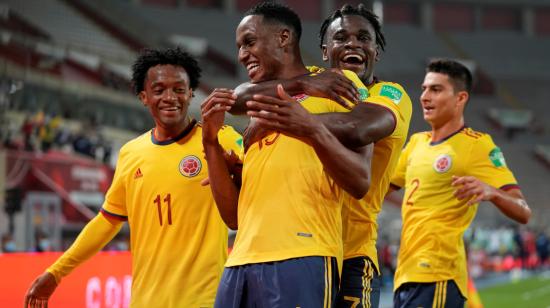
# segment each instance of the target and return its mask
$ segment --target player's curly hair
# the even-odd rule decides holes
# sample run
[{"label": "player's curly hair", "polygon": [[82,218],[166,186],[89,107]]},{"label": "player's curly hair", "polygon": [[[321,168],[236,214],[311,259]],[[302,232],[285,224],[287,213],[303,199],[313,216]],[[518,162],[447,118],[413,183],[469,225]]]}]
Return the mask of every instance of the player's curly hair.
[{"label": "player's curly hair", "polygon": [[472,86],[472,75],[469,69],[465,66],[459,62],[454,60],[448,59],[435,59],[429,62],[427,67],[426,72],[430,72],[439,73],[443,74],[448,75],[449,79],[453,86],[455,91],[465,91],[470,93]]},{"label": "player's curly hair", "polygon": [[380,22],[377,15],[368,9],[362,4],[360,4],[356,7],[348,4],[345,4],[342,8],[337,10],[327,18],[326,18],[321,26],[319,34],[320,46],[321,48],[323,46],[325,39],[326,32],[331,23],[335,20],[344,16],[355,15],[360,16],[364,18],[372,25],[376,35],[376,43],[379,49],[383,51],[385,47],[386,43],[385,39]]},{"label": "player's curly hair", "polygon": [[184,68],[189,78],[190,86],[191,89],[195,90],[199,84],[201,74],[201,70],[196,60],[196,59],[179,47],[163,49],[143,49],[138,57],[132,66],[132,84],[134,93],[137,95],[144,90],[145,80],[149,69],[157,65],[172,65]]},{"label": "player's curly hair", "polygon": [[252,15],[258,15],[263,16],[265,20],[273,22],[277,22],[285,25],[291,27],[294,31],[298,42],[299,41],[302,33],[301,21],[298,15],[288,6],[271,1],[265,1],[256,5],[250,9],[246,13],[245,11],[244,17]]}]

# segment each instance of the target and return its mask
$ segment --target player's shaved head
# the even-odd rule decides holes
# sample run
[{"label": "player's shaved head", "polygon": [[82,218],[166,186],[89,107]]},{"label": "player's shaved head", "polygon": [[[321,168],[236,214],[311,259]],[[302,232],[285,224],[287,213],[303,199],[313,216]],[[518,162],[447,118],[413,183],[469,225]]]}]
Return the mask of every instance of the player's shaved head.
[{"label": "player's shaved head", "polygon": [[244,15],[245,16],[255,15],[262,16],[266,22],[282,24],[289,27],[294,32],[297,42],[299,42],[301,36],[302,30],[301,22],[299,17],[292,9],[287,6],[270,1],[266,1],[258,4],[247,11]]}]

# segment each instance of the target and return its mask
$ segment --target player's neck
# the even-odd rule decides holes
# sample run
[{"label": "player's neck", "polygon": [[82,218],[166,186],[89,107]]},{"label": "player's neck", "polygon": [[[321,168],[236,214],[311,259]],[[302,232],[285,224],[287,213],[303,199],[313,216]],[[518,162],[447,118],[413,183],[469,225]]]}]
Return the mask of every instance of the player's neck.
[{"label": "player's neck", "polygon": [[289,53],[286,60],[282,62],[285,62],[289,64],[283,66],[283,70],[280,73],[281,76],[278,76],[278,79],[289,79],[310,73],[305,66],[302,59],[300,54]]},{"label": "player's neck", "polygon": [[446,138],[455,133],[465,126],[463,117],[460,117],[444,123],[440,125],[432,124],[432,134],[431,141],[436,142],[440,141]]},{"label": "player's neck", "polygon": [[159,141],[164,141],[178,137],[183,131],[187,129],[191,122],[190,118],[186,117],[184,121],[182,121],[179,125],[175,126],[167,126],[157,123],[157,124],[154,130],[154,138]]}]

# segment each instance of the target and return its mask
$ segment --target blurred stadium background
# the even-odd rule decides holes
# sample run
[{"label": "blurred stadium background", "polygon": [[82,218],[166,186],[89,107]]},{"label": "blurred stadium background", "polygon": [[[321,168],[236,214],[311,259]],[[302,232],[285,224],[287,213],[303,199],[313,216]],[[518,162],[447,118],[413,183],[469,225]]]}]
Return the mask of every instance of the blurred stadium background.
[{"label": "blurred stadium background", "polygon": [[[140,49],[147,46],[162,47],[180,45],[198,57],[204,73],[190,113],[199,119],[199,104],[214,87],[233,87],[246,80],[246,73],[237,62],[234,31],[242,13],[258,1],[244,0],[0,0],[0,233],[2,240],[0,263],[4,277],[19,276],[18,283],[1,278],[2,291],[0,306],[20,305],[26,286],[56,257],[57,253],[31,254],[27,252],[59,251],[67,248],[86,222],[97,213],[111,180],[118,150],[123,143],[153,127],[149,115],[130,90],[130,65]],[[466,234],[469,250],[471,275],[475,280],[485,307],[550,307],[549,267],[550,161],[550,101],[550,0],[379,0],[364,2],[382,18],[388,45],[376,69],[379,78],[403,84],[417,107],[425,65],[431,57],[449,57],[461,60],[474,71],[476,85],[473,97],[466,111],[467,125],[490,134],[502,149],[533,211],[532,221],[525,227],[519,228],[500,215],[491,204],[482,204],[472,228]],[[94,260],[95,272],[77,274],[68,296],[75,296],[75,306],[106,307],[123,307],[127,304],[128,278],[114,260],[122,256],[121,264],[128,263],[128,254],[111,251],[126,251],[128,230],[124,229],[106,249],[106,261]],[[307,65],[322,65],[318,43],[318,30],[324,17],[344,3],[357,4],[362,1],[344,0],[283,0],[303,18],[302,54]],[[399,196],[388,199],[380,216],[380,251],[385,283],[381,307],[391,304],[391,275],[399,242],[400,223]],[[413,113],[410,133],[428,129],[418,108]],[[247,119],[231,117],[226,121],[243,131]],[[55,295],[61,304],[63,295]],[[34,268],[22,270],[31,263]]]}]

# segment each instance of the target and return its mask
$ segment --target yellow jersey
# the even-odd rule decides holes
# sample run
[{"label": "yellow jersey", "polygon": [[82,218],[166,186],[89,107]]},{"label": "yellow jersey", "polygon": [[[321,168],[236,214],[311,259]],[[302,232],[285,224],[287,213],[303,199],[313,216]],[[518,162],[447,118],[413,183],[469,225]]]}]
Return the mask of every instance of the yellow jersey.
[{"label": "yellow jersey", "polygon": [[379,105],[389,110],[394,117],[396,124],[392,133],[388,136],[376,142],[374,146],[371,168],[371,184],[367,193],[360,201],[346,194],[342,211],[343,225],[344,259],[354,258],[360,256],[369,256],[378,270],[378,259],[376,246],[378,225],[377,218],[380,211],[389,186],[390,179],[396,167],[398,159],[407,137],[412,111],[412,104],[409,96],[399,84],[388,82],[377,82],[368,87],[368,97],[365,102]]},{"label": "yellow jersey", "polygon": [[[162,142],[155,140],[154,133],[148,132],[125,144],[121,149],[113,181],[101,210],[104,215],[128,220],[130,231],[132,262],[132,274],[131,307],[213,307],[216,291],[227,256],[228,233],[215,204],[209,187],[199,184],[208,174],[202,143],[202,127],[193,120],[188,128],[177,138]],[[241,153],[242,137],[230,127],[226,126],[219,133],[218,137],[221,145],[227,150],[232,149],[237,153]]]},{"label": "yellow jersey", "polygon": [[493,142],[490,135],[465,127],[439,142],[431,142],[431,131],[414,134],[400,157],[397,169],[391,181],[392,185],[406,188],[402,206],[402,215],[403,223],[397,267],[394,279],[394,289],[407,282],[432,282],[448,280],[455,280],[463,296],[467,297],[467,274],[465,250],[463,239],[463,234],[474,218],[478,205],[467,205],[468,200],[459,200],[453,196],[456,188],[451,185],[453,175],[460,176],[473,176],[494,187],[503,189],[517,187],[517,181],[507,166],[501,151]]},{"label": "yellow jersey", "polygon": [[[325,171],[313,148],[300,140],[272,131],[265,137],[250,145],[245,154],[243,168],[243,181],[239,197],[238,220],[239,227],[233,249],[226,264],[228,267],[254,263],[277,261],[306,256],[332,256],[342,260],[342,233],[341,210],[344,195],[342,189],[338,187]],[[343,112],[349,111],[332,100],[304,95],[294,96],[302,106],[312,113]],[[345,75],[356,83],[357,87],[366,89],[355,73],[346,70]]]}]

